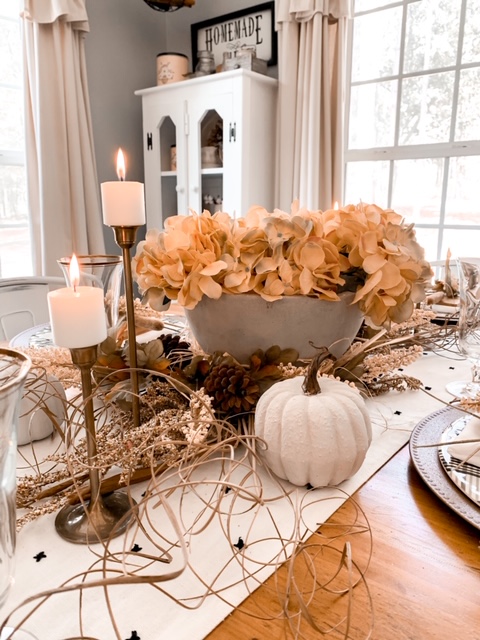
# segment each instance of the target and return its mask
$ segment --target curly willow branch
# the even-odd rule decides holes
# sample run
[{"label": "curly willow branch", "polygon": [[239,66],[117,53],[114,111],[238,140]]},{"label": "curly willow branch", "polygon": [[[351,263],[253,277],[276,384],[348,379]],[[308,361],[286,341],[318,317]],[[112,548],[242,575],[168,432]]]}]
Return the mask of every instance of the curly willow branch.
[{"label": "curly willow branch", "polygon": [[[369,565],[359,568],[352,557],[350,540],[362,535],[371,549],[371,533],[365,515],[356,504],[351,522],[325,524],[312,517],[320,503],[330,500],[341,501],[349,496],[338,490],[323,498],[317,492],[288,488],[265,468],[258,453],[260,443],[253,433],[253,414],[242,416],[235,425],[215,417],[208,397],[189,388],[168,376],[149,371],[159,384],[168,385],[163,391],[168,400],[162,409],[158,409],[153,391],[141,396],[141,415],[148,419],[136,430],[129,426],[128,415],[107,400],[101,384],[94,391],[98,432],[98,457],[96,465],[107,479],[115,465],[121,468],[119,476],[126,491],[136,503],[134,523],[124,535],[120,551],[111,539],[89,549],[95,558],[86,570],[73,576],[56,588],[48,589],[26,599],[7,616],[3,624],[20,617],[19,626],[33,617],[50,598],[71,592],[79,593],[79,629],[85,639],[88,608],[83,595],[89,589],[101,589],[115,637],[122,640],[112,601],[112,589],[120,585],[148,585],[187,610],[198,609],[207,599],[215,598],[235,609],[237,603],[231,599],[232,588],[241,584],[247,596],[261,585],[272,593],[269,610],[253,610],[250,603],[238,607],[246,614],[263,620],[284,619],[291,637],[303,638],[305,626],[315,629],[323,638],[335,630],[347,638],[357,613],[371,624],[371,597],[364,577]],[[70,413],[60,447],[46,460],[52,467],[40,477],[65,485],[52,502],[55,507],[72,499],[72,488],[80,501],[86,500],[84,481],[88,468],[81,426],[81,408],[78,399],[69,407]],[[218,543],[230,550],[224,563],[212,561],[210,571],[206,572],[195,563],[195,550],[201,548],[199,538],[216,532]],[[343,618],[330,624],[318,617],[318,611],[327,612],[329,599],[346,598]],[[185,575],[191,591],[180,598],[170,584]],[[145,541],[146,551],[132,552],[132,546],[139,536]],[[145,485],[136,489],[135,474],[140,472]],[[287,515],[281,525],[276,515],[280,507]],[[314,561],[319,555],[326,560],[319,570]],[[37,468],[37,487],[44,491]],[[283,565],[286,576],[275,573]],[[242,545],[238,538],[240,522]]]}]

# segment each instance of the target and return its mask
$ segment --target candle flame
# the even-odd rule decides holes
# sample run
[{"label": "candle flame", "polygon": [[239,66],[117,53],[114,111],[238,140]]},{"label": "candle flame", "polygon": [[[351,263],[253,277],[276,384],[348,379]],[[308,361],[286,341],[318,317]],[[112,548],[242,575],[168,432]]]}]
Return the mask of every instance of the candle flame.
[{"label": "candle flame", "polygon": [[78,260],[74,253],[70,261],[69,272],[71,285],[76,293],[76,288],[79,284],[80,280],[80,272]]},{"label": "candle flame", "polygon": [[125,160],[123,152],[121,148],[119,148],[117,156],[117,174],[118,178],[120,181],[124,181],[126,176]]},{"label": "candle flame", "polygon": [[335,210],[339,210],[339,205],[338,201],[335,201],[333,208]]}]

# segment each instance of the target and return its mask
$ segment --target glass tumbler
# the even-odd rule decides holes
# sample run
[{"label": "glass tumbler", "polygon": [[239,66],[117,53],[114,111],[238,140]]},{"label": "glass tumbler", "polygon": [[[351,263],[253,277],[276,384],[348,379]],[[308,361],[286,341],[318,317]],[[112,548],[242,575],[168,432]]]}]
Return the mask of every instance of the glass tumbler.
[{"label": "glass tumbler", "polygon": [[30,359],[23,354],[9,349],[0,348],[0,609],[6,599],[14,576],[14,558],[16,534],[16,468],[18,412],[23,393],[24,382],[31,365]]},{"label": "glass tumbler", "polygon": [[[109,330],[117,325],[119,312],[119,302],[121,290],[123,274],[123,261],[121,256],[115,255],[82,255],[77,256],[80,272],[80,279],[79,286],[93,286],[102,288],[104,292],[107,326],[107,330]],[[63,257],[57,261],[63,272],[67,286],[72,286],[70,275],[70,257]]]}]

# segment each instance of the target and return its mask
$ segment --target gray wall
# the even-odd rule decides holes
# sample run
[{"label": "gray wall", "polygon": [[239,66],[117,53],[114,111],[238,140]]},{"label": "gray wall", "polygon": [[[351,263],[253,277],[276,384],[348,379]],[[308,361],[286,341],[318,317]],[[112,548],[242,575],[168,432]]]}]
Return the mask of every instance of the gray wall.
[{"label": "gray wall", "polygon": [[[197,0],[193,7],[166,13],[153,10],[142,0],[86,0],[90,31],[86,39],[86,59],[96,159],[99,183],[116,179],[116,154],[118,147],[122,147],[127,157],[127,179],[144,182],[141,99],[133,94],[136,90],[156,85],[156,55],[163,51],[174,51],[186,54],[192,66],[190,25],[210,18],[257,5],[260,0]],[[110,228],[104,227],[105,240],[107,253],[119,253]]]}]

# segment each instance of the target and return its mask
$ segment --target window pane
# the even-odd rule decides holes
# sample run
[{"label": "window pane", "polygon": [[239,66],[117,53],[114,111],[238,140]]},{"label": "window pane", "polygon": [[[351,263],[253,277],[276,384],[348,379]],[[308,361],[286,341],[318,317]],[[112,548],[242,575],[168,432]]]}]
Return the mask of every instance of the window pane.
[{"label": "window pane", "polygon": [[0,83],[20,86],[22,74],[21,63],[21,45],[19,27],[17,22],[9,20],[0,20]]},{"label": "window pane", "polygon": [[392,3],[392,0],[355,0],[355,12],[360,12],[382,7]]},{"label": "window pane", "polygon": [[349,130],[349,148],[369,148],[383,146],[392,146],[394,142],[395,120],[395,112],[398,81],[386,81],[352,87],[351,94]]},{"label": "window pane", "polygon": [[352,65],[352,81],[365,80],[393,75],[398,73],[402,12],[402,7],[397,7],[358,17],[354,21],[354,31]]},{"label": "window pane", "polygon": [[346,183],[345,204],[357,204],[361,201],[368,203],[374,203],[383,208],[387,208],[388,196],[389,172],[389,161],[366,161],[364,162],[352,162],[347,164],[346,173]]},{"label": "window pane", "polygon": [[20,14],[20,3],[16,0],[3,0],[0,4],[0,17],[6,17],[16,19],[18,19]]},{"label": "window pane", "polygon": [[23,151],[24,147],[23,138],[24,138],[23,119],[23,103],[22,92],[19,90],[3,88],[0,87],[0,149],[19,151]]},{"label": "window pane", "polygon": [[25,187],[26,181],[24,167],[0,165],[0,277],[32,275],[31,247]]},{"label": "window pane", "polygon": [[460,72],[460,78],[457,118],[455,130],[455,140],[480,140],[480,102],[478,92],[478,88],[480,85],[480,68],[465,69]]},{"label": "window pane", "polygon": [[394,162],[392,201],[392,208],[404,215],[408,222],[431,224],[438,224],[440,215],[444,160],[438,158],[434,159],[404,160]]},{"label": "window pane", "polygon": [[462,60],[463,63],[474,62],[480,61],[480,22],[479,18],[480,12],[480,0],[467,0],[463,47]]},{"label": "window pane", "polygon": [[[480,191],[479,187],[480,169],[480,156],[470,156],[466,157],[450,158],[445,215],[445,220],[446,224],[471,224],[480,225]],[[476,249],[476,254],[479,254],[480,246]]]},{"label": "window pane", "polygon": [[426,260],[431,261],[441,259],[441,256],[437,256],[438,238],[438,229],[423,228],[416,226],[415,228],[416,234],[416,238],[420,245],[424,248],[425,252],[425,256]]},{"label": "window pane", "polygon": [[454,72],[445,72],[410,78],[404,78],[402,87],[399,143],[404,145],[409,144],[420,144],[444,142],[449,142],[454,76]]},{"label": "window pane", "polygon": [[423,70],[436,69],[455,64],[456,60],[461,2],[452,2],[452,0],[425,0],[417,3],[409,4],[407,12],[407,33],[406,37],[404,69],[406,73]]},{"label": "window pane", "polygon": [[445,229],[442,247],[442,255],[445,257],[449,248],[450,248],[453,258],[464,256],[479,256],[480,236],[480,230],[469,230]]}]

